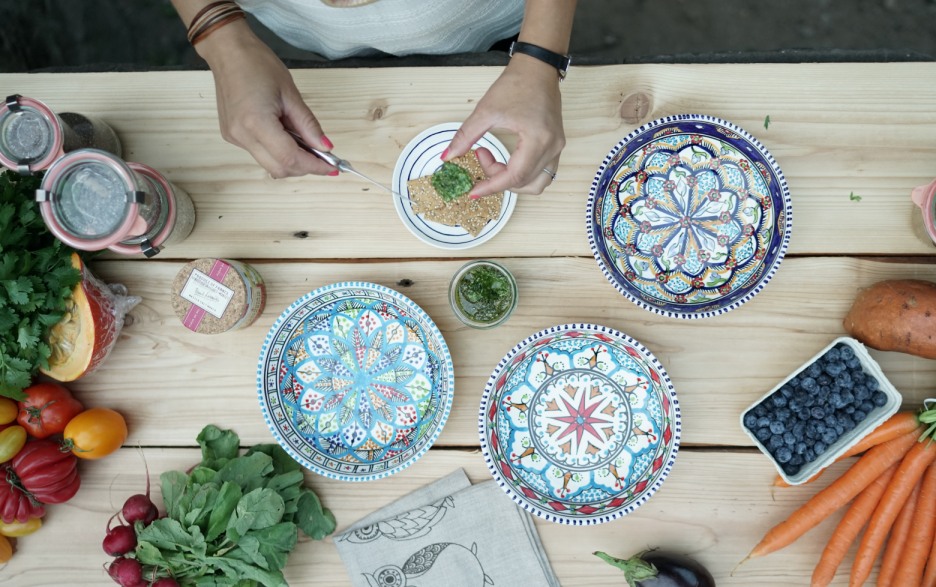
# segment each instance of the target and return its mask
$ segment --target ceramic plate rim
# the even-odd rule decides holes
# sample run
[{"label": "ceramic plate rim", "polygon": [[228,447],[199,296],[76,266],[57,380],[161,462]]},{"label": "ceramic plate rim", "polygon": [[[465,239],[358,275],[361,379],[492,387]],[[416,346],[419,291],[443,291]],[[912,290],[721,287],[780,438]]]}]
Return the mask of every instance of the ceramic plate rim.
[{"label": "ceramic plate rim", "polygon": [[[484,389],[479,407],[478,426],[482,456],[488,469],[496,483],[516,504],[532,514],[552,522],[569,525],[587,526],[600,524],[615,520],[630,514],[651,498],[658,490],[671,471],[679,451],[681,436],[681,412],[675,389],[667,372],[655,355],[644,345],[632,337],[614,328],[594,323],[565,323],[543,329],[523,339],[504,355],[490,375]],[[498,378],[517,354],[544,336],[552,335],[573,330],[582,330],[607,334],[634,346],[656,369],[673,405],[672,448],[665,464],[661,467],[659,476],[637,500],[608,514],[593,518],[586,519],[547,512],[529,502],[512,488],[495,465],[486,437],[487,423],[486,413]]]},{"label": "ceramic plate rim", "polygon": [[[290,304],[277,318],[268,331],[261,348],[257,369],[258,398],[264,421],[278,445],[286,451],[289,456],[304,467],[324,477],[341,481],[360,482],[370,481],[388,477],[405,469],[420,459],[435,443],[442,431],[450,414],[454,396],[454,370],[451,354],[439,328],[428,314],[407,296],[388,287],[373,282],[357,281],[342,281],[322,286],[303,295]],[[430,333],[437,338],[444,355],[444,364],[447,370],[446,382],[448,387],[442,416],[431,438],[421,450],[405,461],[394,467],[380,472],[364,475],[347,475],[321,468],[296,452],[284,442],[279,430],[273,424],[265,398],[264,376],[263,369],[272,341],[285,320],[299,307],[309,300],[330,291],[352,288],[372,289],[389,295],[402,305],[426,321],[430,327]]]},{"label": "ceramic plate rim", "polygon": [[[432,230],[432,238],[418,228],[413,216],[421,218],[421,215],[412,212],[407,195],[405,183],[400,177],[403,172],[403,164],[416,145],[435,134],[445,133],[453,135],[461,127],[461,123],[454,122],[438,123],[422,131],[407,143],[401,152],[394,167],[392,178],[392,189],[405,197],[393,197],[395,210],[406,228],[421,241],[437,248],[449,250],[463,250],[483,244],[495,236],[506,224],[512,214],[518,197],[514,192],[505,191],[500,217],[496,220],[488,223],[478,236],[462,242],[445,241],[445,235],[436,231],[429,224],[425,224],[427,230]],[[505,163],[509,160],[509,152],[500,140],[488,131],[475,146],[483,146],[491,150],[497,161]],[[450,227],[470,238],[470,233],[460,226]],[[486,140],[487,146],[480,143]],[[458,235],[459,240],[463,235]]]},{"label": "ceramic plate rim", "polygon": [[[612,148],[601,163],[591,185],[586,210],[586,229],[589,245],[602,273],[617,291],[641,308],[666,317],[684,319],[702,319],[726,313],[739,307],[759,293],[775,275],[788,250],[793,227],[792,202],[788,184],[779,165],[773,156],[759,140],[743,128],[729,121],[709,115],[688,113],[668,116],[655,119],[640,126],[632,131]],[[748,292],[730,304],[709,310],[697,312],[689,312],[664,309],[645,301],[621,285],[613,269],[607,267],[603,260],[595,234],[595,225],[593,215],[602,176],[612,159],[629,143],[637,137],[655,128],[675,123],[696,121],[720,125],[736,133],[755,147],[759,154],[769,165],[777,180],[780,196],[784,203],[785,230],[780,247],[775,258],[759,280],[750,288]],[[711,304],[718,304],[720,300],[714,300]]]}]

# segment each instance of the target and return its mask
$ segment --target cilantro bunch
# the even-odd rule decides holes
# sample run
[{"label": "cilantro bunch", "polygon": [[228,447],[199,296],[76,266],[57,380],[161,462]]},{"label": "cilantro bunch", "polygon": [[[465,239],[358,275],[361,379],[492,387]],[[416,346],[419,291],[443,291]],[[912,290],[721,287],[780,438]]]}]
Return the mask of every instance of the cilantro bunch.
[{"label": "cilantro bunch", "polygon": [[35,198],[35,191],[40,185],[40,176],[22,176],[5,169],[0,175],[0,394],[17,400],[27,398],[21,390],[30,385],[40,366],[47,368],[51,350],[45,340],[50,328],[61,320],[73,288],[81,279],[80,272],[71,265],[70,257],[73,251],[50,233],[42,220]]},{"label": "cilantro bunch", "polygon": [[131,556],[143,565],[143,578],[171,576],[181,585],[250,587],[260,585],[267,587],[287,586],[282,571],[297,541],[297,530],[318,541],[334,531],[336,524],[333,514],[323,507],[315,492],[303,486],[302,468],[277,444],[256,444],[239,457],[239,437],[232,431],[209,425],[196,437],[202,449],[202,462],[188,472],[168,471],[160,476],[166,515],[146,525],[136,521],[137,547]]}]

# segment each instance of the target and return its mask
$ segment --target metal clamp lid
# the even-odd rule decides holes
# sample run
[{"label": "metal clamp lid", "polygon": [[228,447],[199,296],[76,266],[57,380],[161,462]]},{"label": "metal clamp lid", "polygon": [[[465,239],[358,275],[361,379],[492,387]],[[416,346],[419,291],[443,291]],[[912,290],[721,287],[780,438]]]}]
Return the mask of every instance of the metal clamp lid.
[{"label": "metal clamp lid", "polygon": [[19,100],[23,97],[19,94],[14,94],[6,97],[5,102],[6,107],[11,111],[16,112],[21,110],[21,106]]}]

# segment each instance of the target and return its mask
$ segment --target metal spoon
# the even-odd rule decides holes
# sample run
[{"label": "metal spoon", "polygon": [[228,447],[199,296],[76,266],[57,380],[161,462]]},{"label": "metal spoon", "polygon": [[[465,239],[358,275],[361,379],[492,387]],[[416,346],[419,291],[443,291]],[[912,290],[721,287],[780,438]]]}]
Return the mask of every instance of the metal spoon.
[{"label": "metal spoon", "polygon": [[402,199],[407,199],[389,187],[356,170],[349,161],[341,158],[333,153],[317,149],[308,145],[299,134],[287,128],[287,132],[294,138],[299,147],[321,159],[336,168],[341,172],[351,173],[381,188]]}]

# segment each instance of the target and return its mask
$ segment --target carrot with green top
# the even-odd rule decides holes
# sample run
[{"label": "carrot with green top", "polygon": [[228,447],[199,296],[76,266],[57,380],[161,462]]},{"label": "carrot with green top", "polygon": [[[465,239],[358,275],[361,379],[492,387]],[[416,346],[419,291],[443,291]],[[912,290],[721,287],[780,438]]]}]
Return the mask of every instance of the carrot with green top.
[{"label": "carrot with green top", "polygon": [[897,468],[895,463],[859,494],[838,524],[824,550],[812,576],[811,587],[823,587],[829,585],[835,575],[837,569],[845,557],[851,545],[855,540],[880,499]]},{"label": "carrot with green top", "polygon": [[887,541],[877,580],[877,587],[887,587],[891,585],[898,566],[902,561],[902,553],[912,526],[914,522],[914,516],[919,498],[921,483],[917,483],[895,521]]},{"label": "carrot with green top", "polygon": [[863,584],[869,576],[884,542],[897,516],[916,485],[928,467],[936,458],[936,445],[925,432],[923,437],[908,450],[869,521],[868,526],[862,538],[852,569],[849,586],[857,587]]},{"label": "carrot with green top", "polygon": [[770,530],[743,561],[769,554],[790,544],[854,498],[878,478],[889,468],[904,457],[918,439],[915,431],[873,447],[839,478],[814,496],[782,522]]},{"label": "carrot with green top", "polygon": [[902,553],[902,559],[895,573],[892,585],[896,587],[920,587],[927,557],[932,547],[936,530],[936,462],[930,464],[923,478],[913,523]]},{"label": "carrot with green top", "polygon": [[[901,411],[894,414],[884,422],[869,433],[857,443],[835,460],[837,462],[846,458],[860,454],[877,445],[918,429],[920,425],[916,411]],[[783,487],[791,486],[778,475],[775,479],[774,486]],[[820,471],[808,479],[805,483],[812,482],[823,473]]]}]

